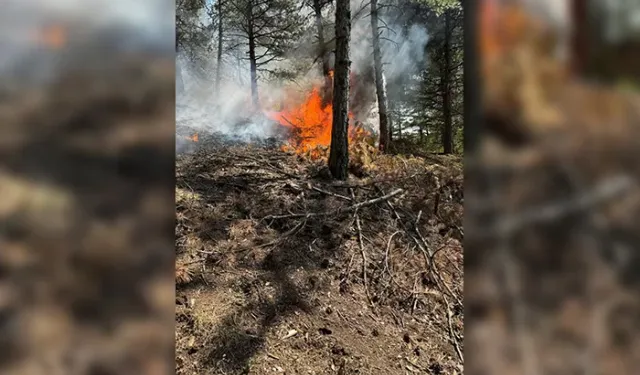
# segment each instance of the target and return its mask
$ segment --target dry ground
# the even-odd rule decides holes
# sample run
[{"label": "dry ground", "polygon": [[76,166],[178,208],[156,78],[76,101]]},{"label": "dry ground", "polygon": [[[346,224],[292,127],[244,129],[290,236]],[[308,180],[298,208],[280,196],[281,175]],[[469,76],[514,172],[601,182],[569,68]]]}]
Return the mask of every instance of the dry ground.
[{"label": "dry ground", "polygon": [[172,370],[173,336],[167,329],[172,324],[173,286],[173,148],[173,61],[158,61],[150,56],[118,56],[107,50],[104,56],[94,56],[100,63],[90,61],[80,70],[62,70],[56,73],[52,82],[34,82],[28,86],[12,77],[6,79],[1,87],[0,120],[2,131],[0,138],[0,322],[0,374],[169,374]]},{"label": "dry ground", "polygon": [[177,342],[176,363],[178,374],[410,374],[414,373],[453,374],[462,372],[461,352],[463,339],[461,218],[462,210],[462,183],[460,159],[434,156],[430,161],[416,158],[379,157],[370,164],[378,169],[342,185],[328,180],[322,162],[314,163],[275,148],[224,145],[201,137],[195,153],[178,155],[176,199],[177,209]]},{"label": "dry ground", "polygon": [[482,92],[486,114],[484,127],[499,136],[481,145],[476,159],[465,163],[465,263],[466,371],[479,374],[640,374],[640,305],[639,250],[640,196],[638,163],[640,144],[640,95],[596,84],[576,75],[556,58],[549,35],[525,13],[504,22],[496,55],[485,71]]}]

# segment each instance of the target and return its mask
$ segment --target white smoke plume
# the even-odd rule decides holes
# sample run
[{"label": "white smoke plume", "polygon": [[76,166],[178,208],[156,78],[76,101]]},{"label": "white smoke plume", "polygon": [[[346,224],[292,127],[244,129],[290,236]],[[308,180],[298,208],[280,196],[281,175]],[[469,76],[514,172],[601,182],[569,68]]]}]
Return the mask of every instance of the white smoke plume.
[{"label": "white smoke plume", "polygon": [[[214,65],[216,44],[212,42],[212,50],[203,60],[208,62],[195,67],[184,55],[179,54],[177,61],[178,105],[176,114],[178,126],[187,126],[195,130],[220,133],[229,137],[245,139],[273,137],[281,127],[261,115],[250,115],[251,101],[248,61],[231,58],[226,56],[223,67],[224,84],[220,91],[220,98],[215,98],[215,69]],[[425,60],[424,50],[429,37],[426,29],[420,25],[412,25],[405,29],[385,16],[385,12],[380,10],[381,24],[389,27],[382,32],[383,39],[381,45],[386,79],[389,83],[396,78],[410,73],[413,68]],[[364,99],[371,110],[360,119],[371,129],[377,129],[375,86],[373,80],[372,34],[368,6],[362,11],[362,0],[352,0],[351,11],[353,17],[350,47],[350,58],[352,62],[352,71],[363,75],[366,79],[359,78],[352,84],[364,86],[361,91],[366,93]],[[281,89],[281,82],[273,82],[262,79],[258,82],[261,103],[268,102],[278,103],[285,94]],[[309,84],[319,79],[319,67],[315,66],[302,73],[293,81],[303,90],[309,89]],[[299,43],[302,49],[309,50],[309,41],[315,41],[316,27],[310,22],[308,34]],[[333,7],[327,6],[324,12],[325,23],[333,24],[335,17]],[[271,65],[281,67],[289,65],[298,57],[293,52],[289,60]],[[325,29],[326,34],[333,35],[333,30]],[[243,51],[239,51],[239,56],[246,57]]]},{"label": "white smoke plume", "polygon": [[[83,55],[81,49],[85,49],[85,53],[99,52],[97,46],[119,50],[154,51],[168,55],[173,49],[173,43],[175,15],[175,6],[172,0],[144,0],[138,1],[114,0],[4,0],[0,14],[0,75],[10,77],[18,69],[28,69],[22,65],[28,62],[29,75],[43,79],[54,74],[59,68],[67,68],[70,55]],[[47,51],[33,38],[46,27],[56,24],[65,29],[68,45],[56,51]]]},{"label": "white smoke plume", "polygon": [[[401,25],[395,24],[393,20],[388,17],[383,9],[379,9],[379,24],[381,35],[380,45],[382,50],[385,75],[389,81],[408,73],[418,64],[424,61],[425,57],[424,53],[426,45],[429,39],[427,31],[423,25],[413,24],[405,31]],[[368,5],[364,11],[359,11],[363,6],[361,0],[352,0],[351,5],[352,14],[358,17],[353,20],[351,40],[351,59],[353,63],[353,68],[359,71],[365,71],[373,65],[372,44],[372,35]]]}]

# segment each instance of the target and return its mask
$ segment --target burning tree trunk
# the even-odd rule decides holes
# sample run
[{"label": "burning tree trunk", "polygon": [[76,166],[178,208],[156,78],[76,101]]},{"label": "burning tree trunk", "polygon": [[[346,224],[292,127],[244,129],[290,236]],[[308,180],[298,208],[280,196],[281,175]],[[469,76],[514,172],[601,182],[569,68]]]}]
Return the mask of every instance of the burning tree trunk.
[{"label": "burning tree trunk", "polygon": [[379,147],[381,151],[386,151],[388,147],[390,138],[390,120],[388,114],[388,105],[386,89],[386,84],[383,70],[382,59],[380,48],[379,32],[378,27],[378,17],[377,0],[371,0],[371,23],[373,42],[374,65],[376,90],[378,102],[379,116],[379,128],[380,132]]},{"label": "burning tree trunk", "polygon": [[329,169],[334,178],[344,180],[348,177],[348,164],[349,160],[348,149],[348,135],[349,89],[349,75],[350,71],[349,50],[349,46],[351,27],[351,22],[350,5],[349,0],[336,0],[336,24],[335,28],[336,42],[334,83],[333,98],[333,115],[330,152],[329,161]]},{"label": "burning tree trunk", "polygon": [[444,15],[445,19],[444,61],[441,80],[441,87],[443,103],[443,120],[444,126],[442,136],[443,150],[445,154],[449,154],[453,153],[453,137],[452,114],[451,81],[452,62],[451,55],[451,42],[452,32],[450,11],[447,10]]},{"label": "burning tree trunk", "polygon": [[222,0],[217,0],[218,14],[218,48],[217,53],[216,76],[216,98],[220,97],[221,81],[222,56],[223,44],[223,17]]},{"label": "burning tree trunk", "polygon": [[253,2],[248,0],[247,11],[247,32],[249,51],[250,71],[251,81],[251,85],[252,103],[255,111],[259,109],[258,83],[257,80],[257,70],[256,47],[255,33],[253,21]]}]

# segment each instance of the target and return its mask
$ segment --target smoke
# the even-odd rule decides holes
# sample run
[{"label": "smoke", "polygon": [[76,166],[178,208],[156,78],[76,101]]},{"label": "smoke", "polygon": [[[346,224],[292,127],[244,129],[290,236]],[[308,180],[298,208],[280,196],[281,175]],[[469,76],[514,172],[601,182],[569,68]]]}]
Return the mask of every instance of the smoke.
[{"label": "smoke", "polygon": [[164,37],[169,33],[173,32],[175,19],[173,18],[175,5],[174,1],[168,0],[145,0],[133,2],[126,0],[58,0],[54,1],[44,0],[4,0],[3,5],[3,12],[0,18],[3,22],[3,27],[11,26],[14,32],[20,32],[20,25],[24,28],[54,19],[72,21],[82,21],[95,27],[125,27],[134,29],[138,32],[159,37]]},{"label": "smoke", "polygon": [[[215,70],[209,63],[202,67],[192,63],[183,54],[179,54],[176,63],[177,82],[182,82],[182,88],[177,84],[176,109],[176,122],[178,132],[186,128],[190,132],[195,132],[225,137],[227,139],[248,143],[280,135],[277,131],[282,131],[281,127],[268,119],[263,113],[253,111],[248,69],[242,69],[236,64],[225,64],[222,85],[219,90],[220,96],[216,96],[215,77]],[[281,96],[277,87],[259,82],[259,90],[261,101],[263,105],[272,98]],[[181,153],[188,150],[192,142],[178,135],[176,139],[176,153]]]},{"label": "smoke", "polygon": [[[263,114],[252,112],[248,61],[237,57],[246,57],[244,50],[235,58],[227,55],[223,67],[224,83],[220,90],[220,97],[215,97],[215,50],[217,46],[212,42],[212,51],[198,64],[180,54],[177,59],[178,103],[176,115],[178,126],[186,126],[194,130],[220,134],[232,138],[247,140],[277,136],[281,126],[271,121]],[[364,7],[360,0],[354,0],[350,6],[353,15],[350,48],[351,69],[355,76],[352,82],[352,92],[356,94],[357,106],[364,108],[358,111],[357,118],[373,131],[378,128],[376,93],[373,78],[372,33],[368,6]],[[425,47],[429,38],[426,29],[421,25],[416,24],[402,27],[380,10],[380,26],[385,25],[382,35],[381,45],[386,81],[390,83],[413,72],[425,59]],[[282,90],[281,82],[268,81],[261,77],[259,88],[261,106],[266,107],[289,97],[290,92]],[[290,54],[288,60],[272,64],[269,68],[290,68],[299,57],[310,51],[309,42],[314,43],[316,30],[311,23],[308,32],[299,42],[303,46]],[[294,80],[300,91],[309,93],[311,85],[320,83],[319,67],[315,66],[298,74]],[[325,22],[332,25],[335,20],[333,9],[328,6],[325,10]],[[325,40],[332,40],[333,32],[330,25],[326,31]]]},{"label": "smoke", "polygon": [[388,80],[394,80],[402,76],[415,72],[416,68],[425,60],[425,47],[429,39],[428,33],[423,26],[415,24],[411,25],[405,36],[398,30],[394,43],[383,43],[383,53],[388,63],[385,67],[385,73]]},{"label": "smoke", "polygon": [[[174,2],[169,0],[146,0],[138,1],[116,0],[5,0],[0,15],[0,76],[16,79],[16,73],[22,79],[41,83],[52,78],[62,69],[71,69],[109,59],[119,52],[141,51],[159,53],[166,57],[174,52]],[[64,30],[64,45],[55,47],[43,45],[37,38],[47,38],[45,28],[53,25]],[[102,55],[94,61],[82,61],[98,55]]]},{"label": "smoke", "polygon": [[565,60],[569,58],[570,44],[572,33],[573,33],[570,15],[570,9],[571,3],[567,0],[523,0],[523,4],[528,13],[532,14],[542,20],[545,26],[554,32],[557,38],[556,53],[556,57],[561,60]]},{"label": "smoke", "polygon": [[[426,60],[425,48],[430,38],[425,27],[419,23],[406,26],[400,24],[383,9],[379,9],[380,46],[382,57],[384,77],[387,85],[391,85],[412,74]],[[351,0],[351,9],[353,16],[350,49],[352,64],[352,70],[361,77],[352,83],[352,89],[358,97],[357,107],[358,115],[368,128],[376,132],[379,126],[378,111],[373,65],[372,35],[370,14],[368,6],[363,10],[363,3],[359,0]],[[388,98],[392,100],[391,94],[397,91],[386,85]]]},{"label": "smoke", "polygon": [[[429,38],[426,28],[419,24],[414,24],[406,28],[396,23],[383,9],[379,9],[380,45],[383,57],[384,70],[387,81],[392,81],[411,72],[419,64],[425,60],[424,50]],[[363,5],[360,0],[352,0],[351,8],[354,19],[352,25],[351,44],[350,42],[351,51],[352,69],[361,72],[365,72],[371,69],[373,64],[371,20],[368,7],[361,11]]]}]

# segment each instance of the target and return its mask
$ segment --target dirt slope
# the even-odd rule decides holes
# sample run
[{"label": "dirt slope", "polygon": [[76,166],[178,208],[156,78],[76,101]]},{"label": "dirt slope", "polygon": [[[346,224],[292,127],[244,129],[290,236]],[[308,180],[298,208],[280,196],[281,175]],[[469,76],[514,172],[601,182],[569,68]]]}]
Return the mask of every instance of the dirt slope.
[{"label": "dirt slope", "polygon": [[[461,203],[462,202],[460,160],[444,158],[431,160],[378,157],[371,163],[378,168],[367,178],[350,181],[351,189],[328,181],[320,163],[312,163],[279,150],[245,146],[217,147],[210,151],[204,146],[194,154],[178,156],[177,167],[177,347],[176,357],[178,374],[352,374],[459,373],[462,365],[455,350],[462,350],[462,294]],[[388,199],[371,202],[398,189],[404,190]],[[429,253],[434,253],[434,272],[428,272]],[[370,202],[361,208],[350,209],[359,202]]]},{"label": "dirt slope", "polygon": [[174,366],[165,358],[173,351],[171,327],[173,249],[171,231],[174,214],[172,209],[173,187],[173,60],[158,61],[142,56],[114,56],[84,71],[62,71],[47,84],[28,86],[6,80],[0,86],[0,121],[3,125],[0,140],[0,349],[0,374],[167,374]]}]

